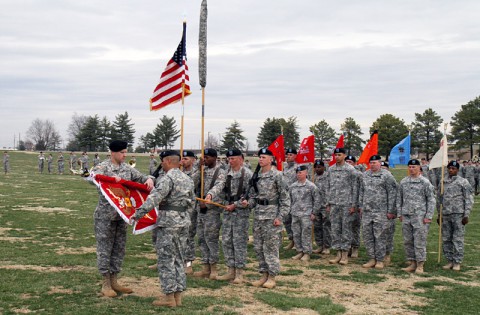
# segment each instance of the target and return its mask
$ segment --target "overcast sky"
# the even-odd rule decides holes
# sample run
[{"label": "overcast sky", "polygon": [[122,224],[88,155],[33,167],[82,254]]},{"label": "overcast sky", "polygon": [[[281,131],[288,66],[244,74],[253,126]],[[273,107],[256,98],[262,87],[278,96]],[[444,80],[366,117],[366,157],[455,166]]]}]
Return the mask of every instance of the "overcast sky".
[{"label": "overcast sky", "polygon": [[[324,119],[338,132],[341,124],[348,117],[353,117],[361,126],[367,139],[368,128],[381,114],[390,113],[411,123],[415,114],[431,107],[446,121],[464,104],[480,95],[480,0],[389,1],[261,0],[209,0],[208,5],[208,62],[206,96],[206,122],[205,133],[220,134],[236,119],[239,123],[252,148],[257,148],[256,137],[266,118],[298,116],[301,138],[309,135],[308,127]],[[65,140],[72,114],[105,116],[112,121],[117,114],[127,111],[135,124],[136,138],[153,130],[162,115],[174,116],[180,127],[181,107],[178,103],[156,112],[150,112],[148,101],[161,73],[180,41],[183,18],[187,19],[187,52],[192,93],[185,102],[185,148],[199,148],[201,123],[201,92],[198,80],[198,32],[200,0],[143,1],[0,0],[0,147],[13,146],[14,135],[24,138],[29,125],[36,118],[52,120]]]}]

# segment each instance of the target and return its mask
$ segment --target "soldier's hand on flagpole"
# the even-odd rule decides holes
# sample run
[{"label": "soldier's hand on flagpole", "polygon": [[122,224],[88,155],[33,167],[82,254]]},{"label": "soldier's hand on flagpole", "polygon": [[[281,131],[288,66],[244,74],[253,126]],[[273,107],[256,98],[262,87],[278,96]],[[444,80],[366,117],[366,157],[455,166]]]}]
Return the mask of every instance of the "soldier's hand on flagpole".
[{"label": "soldier's hand on flagpole", "polygon": [[147,186],[148,190],[152,190],[154,186],[154,183],[152,179],[150,178],[148,178],[145,183]]},{"label": "soldier's hand on flagpole", "polygon": [[431,223],[432,220],[430,219],[424,218],[423,221],[424,224],[428,224]]},{"label": "soldier's hand on flagpole", "polygon": [[211,194],[207,194],[205,198],[205,200],[210,201],[212,201],[212,195]]},{"label": "soldier's hand on flagpole", "polygon": [[227,205],[226,208],[226,210],[230,212],[234,211],[236,207],[235,204],[230,204],[232,205]]},{"label": "soldier's hand on flagpole", "polygon": [[355,213],[355,207],[351,207],[349,210],[349,214],[351,215]]},{"label": "soldier's hand on flagpole", "polygon": [[462,220],[462,224],[465,225],[469,223],[469,218],[468,217],[464,217]]},{"label": "soldier's hand on flagpole", "polygon": [[402,222],[403,222],[403,217],[401,216],[399,216],[399,221]]},{"label": "soldier's hand on flagpole", "polygon": [[396,218],[396,215],[391,213],[387,213],[387,217],[390,221],[391,220]]},{"label": "soldier's hand on flagpole", "polygon": [[274,218],[273,225],[275,226],[279,226],[283,223],[282,222],[280,219],[276,218],[275,220]]},{"label": "soldier's hand on flagpole", "polygon": [[313,213],[310,215],[310,219],[312,222],[315,221],[315,217],[316,218],[314,214]]}]

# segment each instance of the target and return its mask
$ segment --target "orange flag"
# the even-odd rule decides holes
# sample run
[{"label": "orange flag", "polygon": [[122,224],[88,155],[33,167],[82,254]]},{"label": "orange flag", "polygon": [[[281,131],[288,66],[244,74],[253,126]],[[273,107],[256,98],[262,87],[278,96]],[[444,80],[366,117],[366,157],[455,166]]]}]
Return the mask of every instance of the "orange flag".
[{"label": "orange flag", "polygon": [[277,138],[268,148],[274,155],[276,160],[278,170],[281,171],[283,170],[283,163],[285,160],[284,135],[279,135]]},{"label": "orange flag", "polygon": [[[342,132],[342,134],[339,138],[337,142],[337,144],[335,148],[343,148],[344,146],[344,135]],[[334,166],[332,165],[336,164],[335,155],[336,154],[332,153],[331,162],[330,160],[329,166]]]},{"label": "orange flag", "polygon": [[370,157],[378,154],[378,132],[376,129],[371,136],[370,140],[369,140],[364,149],[361,155],[358,160],[357,164],[366,164],[368,170],[369,161]]}]

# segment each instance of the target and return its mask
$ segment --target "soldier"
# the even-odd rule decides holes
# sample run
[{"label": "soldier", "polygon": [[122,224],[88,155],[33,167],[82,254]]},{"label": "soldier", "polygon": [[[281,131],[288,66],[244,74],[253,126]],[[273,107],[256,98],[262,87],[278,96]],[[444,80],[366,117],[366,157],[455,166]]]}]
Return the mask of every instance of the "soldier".
[{"label": "soldier", "polygon": [[364,168],[363,164],[355,165],[357,159],[353,156],[349,155],[345,157],[345,162],[349,164],[355,168],[356,172],[355,172],[357,180],[357,192],[356,196],[357,196],[355,211],[352,215],[352,241],[351,248],[349,251],[349,255],[353,258],[358,258],[358,251],[360,246],[361,236],[361,213],[359,209],[359,203],[358,199],[360,187],[362,179]]},{"label": "soldier", "polygon": [[[284,179],[286,183],[287,188],[296,181],[296,169],[298,165],[295,161],[297,156],[297,150],[289,147],[286,151],[286,164],[283,171]],[[289,250],[294,247],[293,232],[291,227],[292,221],[292,217],[289,210],[289,212],[284,218],[283,224],[284,224],[288,237],[290,241],[288,245],[283,249]]]},{"label": "soldier", "polygon": [[[123,287],[117,283],[117,275],[121,270],[125,252],[127,224],[110,204],[99,190],[99,198],[97,206],[94,213],[94,220],[95,234],[97,249],[97,264],[99,272],[103,278],[103,282],[101,293],[107,297],[114,297],[118,294],[115,292],[132,293],[131,289]],[[137,182],[145,183],[149,189],[153,189],[153,181],[151,177],[142,174],[136,170],[128,166],[125,162],[127,151],[127,142],[115,140],[108,145],[111,151],[111,159],[104,161],[94,168],[94,173]]]},{"label": "soldier", "polygon": [[307,168],[304,164],[297,167],[297,181],[292,184],[288,189],[291,201],[292,229],[297,255],[292,258],[296,260],[309,261],[312,250],[312,223],[315,219],[315,213],[318,213],[321,205],[320,197],[320,193],[316,185],[307,179]]},{"label": "soldier", "polygon": [[[98,153],[95,153],[93,161],[94,167],[98,165],[99,163],[100,165],[101,160]],[[151,175],[153,174],[148,174]]]},{"label": "soldier", "polygon": [[150,154],[149,169],[149,174],[152,175],[155,171],[158,163],[153,153]]},{"label": "soldier", "polygon": [[9,155],[7,151],[4,151],[3,162],[3,164],[5,175],[9,172]]},{"label": "soldier", "polygon": [[58,173],[63,175],[64,173],[64,157],[62,152],[59,152],[59,155],[57,159]]},{"label": "soldier", "polygon": [[[214,281],[217,276],[217,264],[219,260],[219,235],[221,227],[221,215],[222,209],[217,206],[200,202],[199,205],[200,208],[197,220],[197,229],[200,249],[202,254],[202,270],[193,274],[197,277],[206,277]],[[222,191],[225,184],[225,172],[217,162],[217,158],[218,154],[216,150],[211,148],[204,149],[204,192],[206,192],[204,199],[218,203],[222,202],[223,197],[221,193],[214,196],[210,191],[215,188],[215,191]],[[200,186],[196,191],[200,192]]]},{"label": "soldier", "polygon": [[249,159],[245,160],[244,166],[250,170],[252,169],[250,161],[248,160]]},{"label": "soldier", "polygon": [[421,158],[421,175],[428,178],[429,164],[426,158]]},{"label": "soldier", "polygon": [[[74,152],[72,150],[70,153],[70,169],[72,170],[76,170],[77,158]],[[111,158],[107,159],[110,160],[110,159]]]},{"label": "soldier", "polygon": [[276,286],[275,276],[280,272],[280,265],[279,252],[282,224],[284,217],[289,211],[290,205],[290,200],[283,176],[279,171],[272,169],[273,153],[265,148],[261,148],[258,153],[259,159],[258,166],[252,178],[252,185],[254,189],[249,192],[249,200],[243,200],[241,205],[254,208],[253,234],[254,240],[254,248],[259,264],[259,271],[262,275],[260,279],[251,284],[256,287],[273,288]]},{"label": "soldier", "polygon": [[49,174],[53,173],[52,172],[53,161],[53,157],[52,154],[48,154],[50,155],[47,158],[47,169]]},{"label": "soldier", "polygon": [[81,158],[80,156],[81,168],[83,170],[87,170],[88,172],[89,166],[89,159],[86,151],[85,150],[82,154]]},{"label": "soldier", "polygon": [[41,151],[38,157],[38,165],[39,173],[43,174],[45,158],[43,151],[42,153]]},{"label": "soldier", "polygon": [[363,174],[359,200],[362,217],[362,226],[364,243],[366,248],[367,254],[370,260],[361,267],[369,268],[384,269],[384,260],[386,253],[388,221],[392,221],[396,217],[395,212],[396,190],[396,181],[390,172],[381,168],[381,157],[378,155],[373,155],[369,160],[370,169]]},{"label": "soldier", "polygon": [[157,226],[155,230],[157,236],[156,248],[158,260],[158,272],[162,290],[165,295],[154,301],[152,305],[159,306],[163,306],[174,307],[182,305],[182,292],[186,290],[186,277],[184,269],[184,257],[190,221],[188,213],[192,211],[195,198],[194,191],[194,185],[192,179],[179,170],[180,160],[180,154],[176,151],[166,151],[162,153],[162,168],[165,174],[160,180],[157,185],[152,191],[142,206],[137,209],[133,220],[137,221],[149,212],[153,207],[157,207],[158,211]]},{"label": "soldier", "polygon": [[[441,268],[447,270],[452,269],[456,271],[460,271],[460,266],[464,256],[464,245],[465,225],[468,224],[470,211],[471,212],[474,200],[472,187],[467,179],[457,176],[459,169],[459,164],[455,161],[451,161],[447,166],[449,175],[444,180],[444,192],[440,199],[442,202],[442,231],[443,251],[448,264]],[[439,224],[439,217],[437,221]]]},{"label": "soldier", "polygon": [[318,247],[319,247],[318,251],[313,251],[313,253],[319,253],[327,255],[330,254],[331,240],[331,230],[330,213],[326,211],[326,196],[327,178],[325,170],[325,163],[321,160],[316,160],[314,164],[315,174],[316,172],[315,183],[319,190],[320,201],[319,199],[320,206],[314,208],[315,221],[313,221],[314,229],[314,237]]},{"label": "soldier", "polygon": [[396,202],[397,215],[402,223],[402,232],[404,240],[404,245],[407,259],[410,265],[402,270],[409,272],[414,272],[420,274],[424,272],[424,263],[426,260],[426,250],[428,230],[433,216],[436,202],[433,185],[425,177],[421,176],[420,163],[417,159],[413,159],[408,162],[409,176],[405,177],[400,183],[398,188]]},{"label": "soldier", "polygon": [[[248,207],[241,204],[242,198],[245,194],[250,180],[252,176],[252,172],[247,168],[243,166],[243,155],[241,151],[235,148],[227,151],[226,155],[229,161],[229,169],[227,170],[224,194],[225,202],[227,206],[223,213],[222,232],[222,244],[225,261],[228,268],[227,274],[216,278],[219,280],[233,280],[234,285],[243,283],[243,274],[247,260],[247,246],[249,235],[249,218],[250,210]],[[209,193],[217,196],[220,192],[213,188]]]},{"label": "soldier", "polygon": [[[475,166],[474,166],[472,161],[470,160],[468,160],[468,162],[464,164],[463,171],[463,178],[467,179],[471,187],[475,187]],[[473,189],[472,188],[472,193],[473,193]]]},{"label": "soldier", "polygon": [[356,211],[358,188],[358,183],[356,171],[353,167],[345,162],[346,155],[344,148],[336,148],[334,151],[336,163],[327,170],[327,206],[326,210],[330,213],[332,232],[332,248],[337,250],[337,257],[328,262],[332,264],[339,263],[343,265],[348,264],[348,252],[351,247],[352,239],[352,227],[353,215]]},{"label": "soldier", "polygon": [[[385,266],[389,266],[391,262],[391,254],[393,253],[394,247],[394,239],[396,223],[395,220],[391,219],[393,220],[387,220],[386,237],[386,254],[384,260],[384,264]],[[382,161],[381,164],[381,168],[390,172],[389,166],[388,162]],[[395,183],[395,190],[396,192],[398,186],[396,180]],[[395,212],[396,214],[396,209]]]}]

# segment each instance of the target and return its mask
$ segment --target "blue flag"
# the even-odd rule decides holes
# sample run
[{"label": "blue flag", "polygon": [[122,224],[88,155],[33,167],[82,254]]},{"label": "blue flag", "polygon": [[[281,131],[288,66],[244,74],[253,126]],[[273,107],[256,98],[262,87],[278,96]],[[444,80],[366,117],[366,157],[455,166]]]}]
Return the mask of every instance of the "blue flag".
[{"label": "blue flag", "polygon": [[411,138],[410,133],[408,136],[403,139],[394,147],[392,149],[389,156],[389,163],[390,167],[395,167],[395,165],[407,165],[410,158],[410,154]]}]

